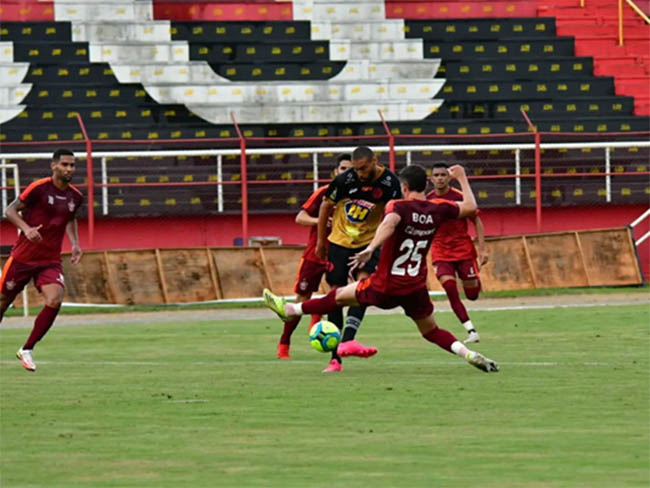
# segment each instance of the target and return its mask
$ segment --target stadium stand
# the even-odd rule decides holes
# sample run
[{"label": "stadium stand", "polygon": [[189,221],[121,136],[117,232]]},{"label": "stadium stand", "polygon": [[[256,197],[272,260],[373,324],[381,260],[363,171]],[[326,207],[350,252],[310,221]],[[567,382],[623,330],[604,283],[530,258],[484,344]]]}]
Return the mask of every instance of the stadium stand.
[{"label": "stadium stand", "polygon": [[[230,110],[249,136],[327,136],[384,133],[376,112],[381,108],[396,134],[483,134],[526,131],[518,109],[525,104],[540,130],[560,132],[611,132],[648,130],[648,118],[633,116],[634,98],[615,94],[632,93],[640,87],[635,77],[615,82],[612,76],[595,76],[592,56],[576,56],[573,36],[558,36],[554,17],[520,17],[411,20],[436,13],[421,2],[364,1],[353,4],[339,1],[227,3],[230,14],[247,19],[265,17],[275,20],[204,20],[223,7],[201,2],[197,4],[122,0],[112,3],[59,1],[52,3],[54,22],[3,22],[0,34],[3,73],[10,73],[0,90],[2,138],[7,141],[80,139],[80,131],[69,114],[78,110],[87,121],[92,139],[157,139],[231,137]],[[532,2],[509,2],[528,13]],[[291,9],[293,20],[276,20]],[[501,11],[498,2],[482,15]],[[540,7],[540,13],[560,10]],[[472,12],[458,11],[458,15],[471,16]],[[642,97],[636,111],[646,105]]]},{"label": "stadium stand", "polygon": [[[2,4],[3,21],[0,30],[0,142],[83,140],[75,115],[80,113],[94,141],[158,140],[228,138],[237,137],[229,115],[233,111],[246,137],[369,136],[385,135],[376,110],[382,109],[394,135],[467,135],[514,134],[529,130],[519,111],[525,109],[540,130],[557,133],[601,133],[620,138],[621,133],[648,130],[647,105],[648,59],[639,40],[648,39],[649,28],[632,17],[627,46],[619,49],[612,38],[612,17],[603,0],[593,0],[594,8],[575,10],[576,1],[508,1],[433,2],[366,0],[352,3],[334,0],[279,2],[174,2],[161,0],[71,1],[6,0]],[[199,184],[217,181],[215,157],[171,157],[155,160],[156,170],[144,166],[143,159],[117,158],[108,159],[109,179],[108,199],[112,216],[216,212],[214,188]],[[312,185],[294,185],[291,180],[312,180],[311,154],[249,156],[250,181],[285,180],[287,185],[253,185],[250,189],[251,211],[292,211],[308,196]],[[606,191],[601,179],[551,178],[552,173],[603,173],[604,152],[573,150],[544,152],[544,204],[603,203]],[[611,165],[627,175],[616,177],[609,192],[611,202],[647,201],[647,182],[626,173],[647,171],[648,151],[613,150]],[[444,155],[467,163],[474,175],[514,175],[513,154],[507,150],[487,153]],[[476,181],[481,206],[514,205],[513,186],[489,179]],[[223,185],[223,213],[240,210],[239,186]],[[241,177],[238,157],[222,158],[223,181],[237,183]],[[535,196],[532,179],[523,179],[521,205],[533,205]],[[143,188],[118,185],[153,182],[198,184],[191,187]],[[533,171],[532,151],[522,151],[521,170],[524,175]],[[34,164],[20,166],[26,182],[39,175]],[[432,155],[415,152],[409,155],[411,162],[429,161]],[[404,153],[397,158],[397,167],[407,163]],[[4,145],[3,151],[20,149]]]}]

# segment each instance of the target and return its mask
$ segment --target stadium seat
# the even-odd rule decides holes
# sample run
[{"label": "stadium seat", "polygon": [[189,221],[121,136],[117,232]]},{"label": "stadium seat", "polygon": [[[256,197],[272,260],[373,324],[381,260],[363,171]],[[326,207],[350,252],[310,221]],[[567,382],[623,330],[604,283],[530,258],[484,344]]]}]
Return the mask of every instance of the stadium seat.
[{"label": "stadium seat", "polygon": [[29,64],[27,63],[16,63],[0,62],[0,80],[2,80],[2,85],[7,86],[18,86],[25,78],[28,72]]},{"label": "stadium seat", "polygon": [[312,40],[311,29],[311,23],[307,21],[288,21],[266,22],[255,21],[223,22],[195,21],[191,22],[171,21],[171,28],[172,40],[186,40],[190,42],[266,42],[289,41],[308,41]]},{"label": "stadium seat", "polygon": [[[595,77],[592,57],[575,57],[572,37],[556,37],[556,21],[551,17],[525,18],[502,15],[497,18],[425,19],[419,11],[405,21],[406,15],[388,15],[386,10],[411,7],[405,2],[364,1],[357,3],[323,0],[296,2],[294,19],[270,20],[274,5],[263,3],[255,6],[255,14],[248,18],[247,10],[216,13],[214,3],[189,3],[177,8],[187,17],[153,17],[154,10],[174,7],[165,1],[125,0],[107,3],[80,1],[57,2],[55,22],[4,22],[0,28],[0,71],[5,102],[13,97],[13,105],[2,105],[2,140],[81,139],[72,111],[80,111],[93,137],[100,139],[143,139],[236,137],[226,107],[232,108],[246,135],[269,136],[384,135],[376,110],[383,109],[394,134],[488,134],[527,131],[519,110],[525,107],[540,127],[554,132],[627,131],[647,129],[647,118],[633,117],[634,101],[629,97],[615,95],[611,77]],[[208,20],[240,15],[238,21]],[[483,2],[483,7],[498,7],[497,2]],[[33,85],[29,93],[17,85]],[[426,8],[450,7],[446,2]],[[25,99],[15,96],[22,89]]]},{"label": "stadium seat", "polygon": [[15,105],[21,103],[28,95],[32,87],[30,84],[22,84],[14,86],[0,86],[0,105]]},{"label": "stadium seat", "polygon": [[14,62],[13,49],[13,42],[0,42],[0,62]]},{"label": "stadium seat", "polygon": [[386,19],[385,4],[383,0],[363,0],[352,3],[344,0],[293,0],[293,9],[294,19],[298,20],[309,19],[307,20],[316,19],[334,22],[348,22],[350,21],[364,23],[370,21]]},{"label": "stadium seat", "polygon": [[18,42],[49,42],[54,41],[69,42],[71,38],[71,27],[69,23],[53,22],[3,22],[0,26],[0,37],[4,40]]},{"label": "stadium seat", "polygon": [[515,80],[547,80],[560,77],[568,79],[593,78],[593,59],[589,57],[557,57],[559,58],[528,60],[517,58],[507,60],[497,59],[488,59],[480,61],[470,60],[457,61],[451,60],[443,62],[439,72],[450,80],[505,80],[509,78]]},{"label": "stadium seat", "polygon": [[143,21],[153,20],[153,7],[151,2],[147,1],[114,0],[109,3],[89,1],[77,1],[67,0],[64,2],[54,2],[54,15],[57,20],[64,20],[80,22],[128,22],[132,23]]},{"label": "stadium seat", "polygon": [[426,57],[440,57],[446,60],[458,60],[484,58],[510,59],[515,56],[531,60],[537,60],[541,57],[549,58],[559,56],[568,57],[573,55],[574,47],[573,38],[557,38],[541,39],[535,38],[527,39],[492,41],[458,41],[454,42],[427,40],[424,41],[424,52]]}]

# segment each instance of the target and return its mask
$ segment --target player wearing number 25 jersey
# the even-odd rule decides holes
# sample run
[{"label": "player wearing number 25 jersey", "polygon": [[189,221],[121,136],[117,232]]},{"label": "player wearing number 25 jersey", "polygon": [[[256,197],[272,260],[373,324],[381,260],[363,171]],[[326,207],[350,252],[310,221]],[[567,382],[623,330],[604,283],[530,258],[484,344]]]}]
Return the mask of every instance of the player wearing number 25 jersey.
[{"label": "player wearing number 25 jersey", "polygon": [[464,196],[462,202],[427,201],[424,193],[427,181],[426,171],[421,166],[411,165],[402,170],[399,175],[404,200],[395,201],[387,207],[387,211],[374,237],[366,249],[354,255],[354,264],[360,266],[369,260],[376,249],[382,245],[377,269],[372,275],[362,280],[334,290],[321,299],[312,299],[299,304],[285,303],[276,296],[265,297],[266,304],[279,315],[289,317],[304,314],[327,313],[341,306],[372,305],[385,309],[401,306],[405,312],[417,325],[420,332],[425,339],[452,353],[459,355],[472,365],[486,372],[496,372],[499,368],[495,362],[468,348],[447,331],[438,327],[433,317],[433,305],[430,301],[426,285],[426,256],[437,228],[443,221],[466,216],[476,211],[476,201],[464,171],[460,166],[450,167],[450,174],[461,183]]},{"label": "player wearing number 25 jersey", "polygon": [[426,262],[426,256],[436,231],[442,223],[448,220],[457,218],[459,214],[459,206],[455,202],[405,199],[390,201],[386,208],[386,215],[393,213],[399,217],[399,221],[392,235],[383,243],[376,271],[360,284],[371,287],[378,292],[388,295],[399,296],[408,295],[422,288],[426,288],[427,269]]}]

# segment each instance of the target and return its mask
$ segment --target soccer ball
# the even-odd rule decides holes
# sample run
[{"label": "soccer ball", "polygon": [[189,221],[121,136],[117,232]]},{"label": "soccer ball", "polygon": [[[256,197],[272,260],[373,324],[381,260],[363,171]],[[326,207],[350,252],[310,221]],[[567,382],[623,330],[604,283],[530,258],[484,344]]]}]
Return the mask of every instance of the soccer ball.
[{"label": "soccer ball", "polygon": [[319,321],[310,328],[309,333],[309,340],[313,348],[320,352],[330,352],[336,349],[341,339],[340,332],[336,325],[327,321]]}]

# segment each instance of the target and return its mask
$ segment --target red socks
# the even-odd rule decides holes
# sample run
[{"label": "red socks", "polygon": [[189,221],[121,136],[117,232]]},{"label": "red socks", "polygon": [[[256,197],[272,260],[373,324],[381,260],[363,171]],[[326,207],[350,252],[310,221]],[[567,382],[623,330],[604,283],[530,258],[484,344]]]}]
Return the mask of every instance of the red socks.
[{"label": "red socks", "polygon": [[303,314],[310,315],[308,314],[314,315],[316,314],[323,315],[333,311],[339,308],[335,300],[336,289],[330,291],[327,295],[321,298],[308,300],[302,303],[302,310]]},{"label": "red socks", "polygon": [[52,325],[59,311],[59,308],[52,308],[46,305],[44,307],[36,318],[34,324],[32,331],[28,339],[23,348],[29,350],[33,349],[36,343],[42,339]]},{"label": "red socks", "polygon": [[467,322],[469,319],[466,308],[462,303],[460,299],[458,291],[457,284],[455,280],[447,280],[442,285],[446,292],[449,301],[452,308],[454,312],[457,316],[459,320],[463,323]]},{"label": "red socks", "polygon": [[301,316],[296,316],[284,323],[284,327],[283,332],[280,339],[280,344],[290,345],[291,336],[294,331],[297,327],[301,319]]},{"label": "red socks", "polygon": [[426,340],[435,344],[451,353],[453,353],[451,346],[457,340],[453,334],[446,330],[438,328],[435,329],[423,335]]}]

